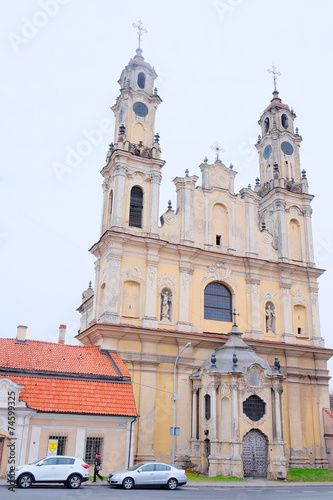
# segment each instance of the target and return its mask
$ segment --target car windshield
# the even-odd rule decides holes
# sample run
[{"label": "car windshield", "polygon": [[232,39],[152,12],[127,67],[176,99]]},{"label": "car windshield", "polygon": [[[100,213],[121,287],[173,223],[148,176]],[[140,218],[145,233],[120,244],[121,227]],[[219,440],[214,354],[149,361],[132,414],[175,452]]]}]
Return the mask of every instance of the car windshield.
[{"label": "car windshield", "polygon": [[140,462],[136,464],[127,469],[127,470],[131,470],[132,471],[137,469],[146,463],[144,462]]},{"label": "car windshield", "polygon": [[44,457],[42,458],[37,460],[33,462],[31,462],[27,465],[32,465],[36,464],[40,462],[46,458],[48,457]]}]

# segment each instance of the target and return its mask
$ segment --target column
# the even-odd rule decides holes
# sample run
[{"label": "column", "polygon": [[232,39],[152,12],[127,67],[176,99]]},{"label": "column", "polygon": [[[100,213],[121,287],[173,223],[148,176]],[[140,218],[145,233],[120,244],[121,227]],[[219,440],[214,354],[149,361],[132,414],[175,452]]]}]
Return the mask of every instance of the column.
[{"label": "column", "polygon": [[257,215],[255,215],[254,204],[254,194],[248,190],[244,189],[241,192],[242,197],[245,201],[245,207],[246,229],[246,255],[251,257],[252,256],[258,256],[256,237],[255,239],[255,230],[257,226]]},{"label": "column", "polygon": [[189,269],[188,267],[182,267],[180,264],[180,278],[179,301],[179,319],[176,325],[178,330],[183,331],[191,331],[192,327],[192,323],[189,322],[189,307],[190,285],[193,273],[193,269]]},{"label": "column", "polygon": [[138,420],[138,438],[137,452],[135,457],[135,461],[150,461],[155,459],[154,451],[153,447],[154,439],[155,409],[156,401],[156,370],[157,364],[152,362],[153,363],[141,363],[140,367],[141,371],[140,391],[138,412],[140,416]]},{"label": "column", "polygon": [[192,422],[191,439],[196,441],[197,437],[197,389],[196,385],[192,385]]},{"label": "column", "polygon": [[124,164],[116,164],[113,170],[114,181],[113,204],[113,209],[111,217],[111,226],[124,227],[124,206],[125,186],[125,182],[128,172],[128,167]]},{"label": "column", "polygon": [[84,458],[84,453],[86,438],[86,429],[85,427],[81,428],[77,428],[76,435],[75,454],[75,456]]},{"label": "column", "polygon": [[310,462],[309,461],[308,457],[304,457],[302,437],[302,425],[300,424],[302,420],[301,415],[302,409],[300,393],[300,382],[298,377],[289,375],[288,378],[288,399],[289,421],[290,447],[290,466],[295,467],[303,467]]},{"label": "column", "polygon": [[[40,437],[41,435],[41,427],[39,426],[32,426],[31,430],[30,445],[29,449],[28,462],[30,463],[34,461],[38,460],[39,456]],[[19,463],[25,463],[25,461],[23,461]]]},{"label": "column", "polygon": [[[240,451],[239,432],[239,409],[238,394],[239,388],[238,383],[235,377],[233,375],[233,379],[231,384],[232,392],[232,436],[233,448],[232,459],[237,461],[241,461]],[[234,470],[237,470],[237,464],[234,464]]]},{"label": "column", "polygon": [[217,437],[217,422],[216,413],[217,409],[216,404],[216,389],[217,385],[216,382],[212,382],[211,387],[211,415],[212,419],[211,424],[211,441],[216,441]]},{"label": "column", "polygon": [[120,323],[120,303],[119,299],[120,293],[120,279],[121,257],[123,252],[121,243],[119,246],[111,248],[106,256],[107,260],[106,287],[104,301],[104,311],[99,320],[103,323]]},{"label": "column", "polygon": [[276,441],[281,443],[282,439],[282,430],[281,409],[280,398],[283,391],[279,381],[275,381],[273,384],[274,399],[275,411],[275,421]]},{"label": "column", "polygon": [[274,407],[274,413],[275,419],[273,419],[273,435],[274,441],[269,444],[271,448],[269,454],[270,460],[269,458],[270,464],[268,470],[271,477],[283,479],[285,478],[287,474],[285,452],[285,443],[283,440],[282,417],[281,408],[281,396],[283,391],[281,383],[281,376],[275,374],[273,380],[272,386],[274,397],[273,403]]},{"label": "column", "polygon": [[160,185],[162,178],[161,172],[152,172],[149,177],[150,185],[151,183],[150,200],[150,213],[146,215],[145,220],[149,221],[149,225],[148,232],[155,234],[159,233],[158,232],[159,212],[159,193]]},{"label": "column", "polygon": [[310,286],[311,311],[311,315],[312,331],[310,334],[311,340],[312,345],[320,347],[324,347],[324,340],[321,336],[320,327],[319,304],[318,297],[318,287]]},{"label": "column", "polygon": [[307,264],[312,266],[316,265],[314,263],[314,251],[313,242],[312,225],[311,218],[312,214],[312,210],[310,206],[307,206],[303,208],[303,213],[305,221],[306,242],[306,246]]},{"label": "column", "polygon": [[106,179],[105,178],[102,185],[103,193],[102,216],[101,221],[101,234],[102,236],[107,229],[107,225],[108,205],[108,193],[109,185]]},{"label": "column", "polygon": [[281,337],[281,340],[288,343],[296,343],[296,338],[293,332],[292,319],[292,312],[291,295],[290,290],[291,292],[291,286],[288,282],[288,284],[281,284],[281,308],[283,328],[283,333]]},{"label": "column", "polygon": [[158,328],[158,318],[156,315],[157,287],[157,270],[159,258],[158,255],[159,245],[149,248],[146,262],[147,266],[146,286],[145,303],[145,313],[144,317],[142,321],[142,326],[150,328]]},{"label": "column", "polygon": [[255,339],[264,339],[264,334],[261,330],[260,325],[261,327],[260,306],[260,300],[259,291],[260,279],[248,278],[246,282],[247,282],[247,289],[250,300],[251,328],[247,333],[251,333],[251,337]]},{"label": "column", "polygon": [[288,262],[288,257],[287,234],[285,223],[285,214],[286,204],[283,200],[279,199],[274,201],[273,205],[273,209],[276,214],[275,216],[277,221],[278,233],[277,237],[279,258],[283,262]]},{"label": "column", "polygon": [[100,259],[97,259],[94,264],[95,264],[94,271],[95,269],[95,285],[94,289],[93,308],[93,322],[95,322],[98,320],[99,312],[99,304],[100,284]]}]

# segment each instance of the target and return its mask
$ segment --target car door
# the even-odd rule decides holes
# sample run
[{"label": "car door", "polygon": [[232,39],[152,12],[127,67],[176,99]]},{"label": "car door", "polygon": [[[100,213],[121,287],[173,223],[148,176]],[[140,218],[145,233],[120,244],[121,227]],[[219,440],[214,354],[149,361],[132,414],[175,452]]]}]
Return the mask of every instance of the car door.
[{"label": "car door", "polygon": [[35,477],[36,481],[54,481],[55,479],[56,469],[56,465],[57,457],[50,457],[43,460],[43,461],[36,465],[35,470]]},{"label": "car door", "polygon": [[66,481],[70,474],[71,474],[76,471],[75,470],[75,458],[64,457],[58,456],[55,471],[55,480],[60,481]]},{"label": "car door", "polygon": [[151,464],[147,464],[143,466],[136,471],[135,479],[134,479],[136,484],[139,485],[151,485],[155,484],[155,480],[154,476],[155,474],[154,469],[154,465],[153,463]]},{"label": "car door", "polygon": [[169,479],[171,467],[166,464],[159,463],[155,463],[155,483],[163,485],[166,484],[168,479]]}]

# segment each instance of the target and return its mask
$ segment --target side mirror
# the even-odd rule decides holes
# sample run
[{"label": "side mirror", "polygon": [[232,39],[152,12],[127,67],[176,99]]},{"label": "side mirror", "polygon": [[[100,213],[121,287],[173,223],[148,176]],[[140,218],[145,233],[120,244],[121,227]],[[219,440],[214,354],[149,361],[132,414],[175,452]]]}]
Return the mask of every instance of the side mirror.
[{"label": "side mirror", "polygon": [[141,469],[137,469],[139,470],[136,472],[140,473],[141,471]]}]

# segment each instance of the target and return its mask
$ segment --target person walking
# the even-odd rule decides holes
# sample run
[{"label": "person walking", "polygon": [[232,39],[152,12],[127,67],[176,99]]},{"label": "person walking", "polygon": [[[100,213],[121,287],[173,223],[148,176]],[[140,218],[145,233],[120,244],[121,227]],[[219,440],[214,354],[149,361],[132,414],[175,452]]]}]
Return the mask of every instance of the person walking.
[{"label": "person walking", "polygon": [[98,452],[97,452],[95,457],[94,468],[94,477],[93,482],[96,482],[96,476],[98,476],[100,480],[103,480],[103,476],[100,475],[99,472],[102,468],[101,463],[100,453]]}]

